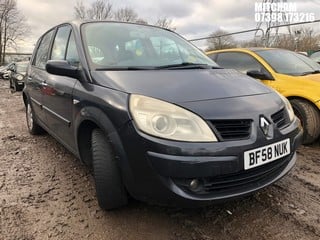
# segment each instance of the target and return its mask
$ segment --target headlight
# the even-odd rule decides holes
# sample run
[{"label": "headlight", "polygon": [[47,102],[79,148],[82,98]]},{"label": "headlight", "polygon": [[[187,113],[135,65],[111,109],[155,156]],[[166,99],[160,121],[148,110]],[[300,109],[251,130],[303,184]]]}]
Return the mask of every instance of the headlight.
[{"label": "headlight", "polygon": [[23,80],[23,76],[21,75],[17,75],[16,78],[18,81],[22,81]]},{"label": "headlight", "polygon": [[138,95],[131,95],[130,98],[129,105],[130,111],[137,126],[140,130],[148,134],[166,139],[191,142],[215,142],[217,139],[214,134],[205,121],[195,114],[180,107],[170,103],[149,97]]},{"label": "headlight", "polygon": [[280,97],[283,101],[284,103],[289,116],[290,121],[291,123],[294,119],[295,115],[292,107],[288,99],[282,95],[278,92],[276,90],[276,92]]}]

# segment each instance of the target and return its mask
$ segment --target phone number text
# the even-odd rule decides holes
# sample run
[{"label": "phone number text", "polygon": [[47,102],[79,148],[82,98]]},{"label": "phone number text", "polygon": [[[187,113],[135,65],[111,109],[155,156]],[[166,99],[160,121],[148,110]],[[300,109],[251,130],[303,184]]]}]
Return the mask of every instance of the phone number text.
[{"label": "phone number text", "polygon": [[255,13],[255,21],[258,22],[303,22],[314,21],[315,19],[315,13],[302,13],[304,12],[299,13],[295,12],[285,13],[275,13],[261,12],[257,12],[259,13]]}]

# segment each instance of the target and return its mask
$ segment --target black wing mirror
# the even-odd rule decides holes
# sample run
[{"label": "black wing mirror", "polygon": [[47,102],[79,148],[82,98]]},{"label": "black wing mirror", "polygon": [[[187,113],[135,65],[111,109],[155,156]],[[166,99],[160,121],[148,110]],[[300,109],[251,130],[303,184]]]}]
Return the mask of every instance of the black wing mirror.
[{"label": "black wing mirror", "polygon": [[63,60],[49,60],[46,64],[46,69],[48,73],[57,75],[62,76],[67,76],[73,78],[79,79],[80,75],[79,70],[77,67],[70,65],[67,61]]},{"label": "black wing mirror", "polygon": [[251,71],[247,71],[247,75],[254,78],[262,80],[274,80],[274,79],[269,73],[265,73],[255,70],[249,70]]}]

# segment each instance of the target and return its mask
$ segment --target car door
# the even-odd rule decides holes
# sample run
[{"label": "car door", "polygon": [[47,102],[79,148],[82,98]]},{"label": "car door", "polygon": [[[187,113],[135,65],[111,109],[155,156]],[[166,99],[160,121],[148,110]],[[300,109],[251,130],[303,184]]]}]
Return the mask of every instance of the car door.
[{"label": "car door", "polygon": [[28,75],[26,81],[27,86],[28,84],[28,93],[30,100],[31,105],[37,117],[37,120],[42,122],[43,125],[46,125],[46,120],[45,113],[43,109],[43,91],[45,82],[47,77],[45,69],[45,65],[47,61],[49,53],[50,46],[54,32],[54,28],[52,30],[46,33],[39,41],[36,48],[31,61],[31,65],[28,71]]},{"label": "car door", "polygon": [[[75,83],[79,80],[69,77],[50,74],[46,72],[47,77],[45,83],[44,100],[43,100],[47,123],[55,136],[72,149],[75,149],[74,137],[72,124],[73,108],[73,90]],[[75,65],[79,64],[78,56],[72,31],[72,27],[69,25],[59,26],[53,41],[50,60],[66,60]]]}]

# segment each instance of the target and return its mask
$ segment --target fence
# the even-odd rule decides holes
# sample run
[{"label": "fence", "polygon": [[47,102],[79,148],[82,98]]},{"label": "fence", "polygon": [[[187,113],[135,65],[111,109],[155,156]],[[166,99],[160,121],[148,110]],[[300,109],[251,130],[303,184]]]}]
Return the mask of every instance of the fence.
[{"label": "fence", "polygon": [[298,45],[301,44],[302,37],[306,38],[305,33],[303,37],[302,34],[301,29],[309,29],[309,37],[311,43],[311,38],[318,34],[318,42],[312,45],[318,45],[312,48],[320,48],[320,19],[312,21],[306,22],[292,23],[281,25],[268,27],[267,29],[258,28],[241,31],[215,36],[210,36],[192,39],[188,40],[193,43],[201,49],[205,50],[210,49],[209,40],[215,49],[224,48],[222,43],[227,40],[228,37],[233,39],[236,44],[236,47],[271,47],[276,46],[281,47],[288,48],[288,46],[283,46],[279,45],[279,40],[283,41],[284,38],[287,38],[287,44],[292,45],[291,49],[298,50],[303,47]]}]

